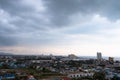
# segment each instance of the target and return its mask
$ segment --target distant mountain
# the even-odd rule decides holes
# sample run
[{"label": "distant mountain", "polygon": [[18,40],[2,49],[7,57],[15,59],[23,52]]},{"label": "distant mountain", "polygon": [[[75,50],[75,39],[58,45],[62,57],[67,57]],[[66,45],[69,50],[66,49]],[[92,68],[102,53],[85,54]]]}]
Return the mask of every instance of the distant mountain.
[{"label": "distant mountain", "polygon": [[14,55],[12,53],[0,52],[0,55]]}]

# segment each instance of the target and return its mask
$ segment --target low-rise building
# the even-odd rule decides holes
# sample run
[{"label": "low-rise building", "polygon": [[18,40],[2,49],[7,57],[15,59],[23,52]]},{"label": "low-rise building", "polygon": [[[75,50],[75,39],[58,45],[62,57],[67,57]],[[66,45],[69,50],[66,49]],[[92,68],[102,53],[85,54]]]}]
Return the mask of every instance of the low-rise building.
[{"label": "low-rise building", "polygon": [[82,72],[78,72],[76,73],[69,73],[68,76],[69,78],[73,78],[86,77],[91,77],[95,74],[92,72],[88,73]]}]

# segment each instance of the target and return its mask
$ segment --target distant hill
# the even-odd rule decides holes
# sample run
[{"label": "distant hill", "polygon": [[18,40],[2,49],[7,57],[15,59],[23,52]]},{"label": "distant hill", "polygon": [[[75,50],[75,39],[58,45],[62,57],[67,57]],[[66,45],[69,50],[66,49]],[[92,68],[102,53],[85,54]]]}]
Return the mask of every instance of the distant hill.
[{"label": "distant hill", "polygon": [[0,52],[0,55],[14,55],[12,53]]}]

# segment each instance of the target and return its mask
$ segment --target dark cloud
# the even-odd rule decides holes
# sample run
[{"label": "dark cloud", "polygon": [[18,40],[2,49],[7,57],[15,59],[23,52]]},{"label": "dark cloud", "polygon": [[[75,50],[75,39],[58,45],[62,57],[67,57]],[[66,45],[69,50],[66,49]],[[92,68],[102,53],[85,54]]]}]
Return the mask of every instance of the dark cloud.
[{"label": "dark cloud", "polygon": [[70,22],[69,17],[72,16],[73,14],[80,13],[82,15],[89,14],[94,11],[98,9],[98,7],[94,7],[98,5],[96,1],[97,0],[90,0],[92,1],[88,0],[45,0],[46,5],[48,9],[48,13],[50,13],[51,18],[50,16],[52,23],[53,21],[53,24],[57,26],[61,26],[69,24],[69,20]]},{"label": "dark cloud", "polygon": [[77,13],[81,14],[83,16],[89,15],[91,16],[95,14],[101,14],[99,15],[104,16],[111,20],[114,20],[112,19],[116,20],[120,18],[120,9],[119,11],[120,7],[120,1],[118,0],[112,1],[114,0],[45,0],[46,4],[46,5],[48,8],[48,12],[49,12],[51,17],[51,21],[52,21],[54,25],[58,26],[62,26],[66,25],[70,23],[70,21],[69,17],[76,14]]},{"label": "dark cloud", "polygon": [[[25,36],[29,36],[29,33],[33,33],[37,31],[41,31],[46,30],[46,26],[49,25],[45,22],[43,14],[41,13],[36,12],[35,7],[30,5],[25,5],[30,3],[25,3],[24,0],[23,1],[22,3],[22,0],[21,1],[15,0],[10,1],[6,0],[1,0],[0,3],[0,17],[1,15],[0,22],[0,36],[1,40],[0,41],[0,45],[6,45],[4,46],[12,45],[10,46],[15,45],[19,44],[17,43],[22,43],[22,38],[25,42],[25,38],[22,37]],[[20,36],[22,35],[20,34],[26,34],[24,35]],[[20,39],[17,39],[18,38]]]},{"label": "dark cloud", "polygon": [[98,1],[101,3],[99,3],[101,6],[99,10],[99,14],[101,14],[101,15],[106,17],[111,20],[116,20],[120,19],[120,14],[119,16],[120,12],[120,9],[119,11],[120,7],[120,0],[114,0],[116,1],[110,0],[104,0],[102,1]]},{"label": "dark cloud", "polygon": [[[39,41],[39,43],[48,43],[53,41],[59,38],[56,38],[57,34],[53,37],[47,37],[49,36],[53,36],[53,34],[51,35],[45,34],[43,37],[44,32],[48,32],[54,29],[54,28],[69,27],[68,25],[71,23],[71,19],[70,17],[77,14],[80,14],[81,16],[91,16],[95,14],[100,14],[98,15],[104,16],[111,20],[116,20],[120,18],[120,1],[118,0],[112,1],[114,0],[42,0],[43,7],[45,7],[45,9],[43,12],[42,10],[38,11],[37,9],[41,5],[37,4],[31,5],[29,1],[23,0],[10,0],[12,1],[6,0],[0,0],[0,45],[17,45],[18,43],[22,43],[20,44],[27,42],[34,44]],[[85,33],[90,32],[94,29],[87,29],[90,30],[86,32],[86,27],[80,30],[80,32]],[[43,33],[37,33],[35,32],[40,32],[43,31]],[[35,36],[35,35],[39,35],[39,37]],[[28,38],[24,38],[28,36],[30,37]],[[38,1],[36,0],[35,0],[33,1]],[[38,5],[38,7],[35,6]],[[19,40],[17,39],[18,37],[19,39]],[[20,34],[25,34],[23,35]],[[39,1],[41,0],[37,0]],[[83,18],[85,17],[81,17]],[[32,36],[31,34],[32,32]],[[56,34],[55,32],[54,34]],[[37,39],[35,38],[37,37]],[[46,39],[43,39],[44,38]]]},{"label": "dark cloud", "polygon": [[17,44],[17,42],[16,38],[10,37],[6,35],[5,37],[5,35],[3,36],[0,35],[0,46],[13,46]]},{"label": "dark cloud", "polygon": [[[112,0],[80,0],[42,0],[47,10],[43,13],[39,12],[36,12],[36,10],[35,6],[28,5],[29,1],[27,4],[24,0],[19,1],[15,0],[10,1],[6,0],[1,0],[0,3],[0,8],[4,10],[9,13],[12,17],[17,17],[15,16],[22,18],[19,20],[15,20],[17,21],[11,22],[11,23],[21,27],[23,26],[23,28],[28,26],[34,28],[41,29],[48,26],[51,27],[51,26],[58,27],[66,25],[68,25],[70,21],[69,17],[77,13],[79,13],[83,16],[95,14],[100,14],[107,17],[112,19],[113,18],[118,19],[120,17],[119,14],[120,13],[119,10],[120,6],[119,4],[119,0],[114,1]],[[51,22],[49,24],[45,19],[47,19]],[[29,25],[31,22],[31,26]]]},{"label": "dark cloud", "polygon": [[25,5],[21,3],[22,0],[21,1],[15,0],[10,1],[6,0],[1,0],[0,3],[0,8],[4,9],[6,11],[12,16],[18,16],[19,14],[19,16],[25,13],[27,13],[24,15],[28,16],[26,15],[29,14],[30,11],[35,10],[33,8]]},{"label": "dark cloud", "polygon": [[34,27],[36,30],[36,28],[40,30],[43,29],[45,29],[46,26],[48,26],[45,20],[44,21],[44,17],[43,13],[40,13],[36,12],[35,7],[33,6],[27,5],[26,6],[24,2],[25,2],[24,0],[18,1],[14,0],[10,1],[5,0],[1,0],[0,3],[0,8],[4,10],[6,12],[12,17],[10,18],[15,18],[15,20],[13,20],[9,21],[9,23],[14,25],[21,29],[25,30],[29,29],[33,29],[34,31]]}]

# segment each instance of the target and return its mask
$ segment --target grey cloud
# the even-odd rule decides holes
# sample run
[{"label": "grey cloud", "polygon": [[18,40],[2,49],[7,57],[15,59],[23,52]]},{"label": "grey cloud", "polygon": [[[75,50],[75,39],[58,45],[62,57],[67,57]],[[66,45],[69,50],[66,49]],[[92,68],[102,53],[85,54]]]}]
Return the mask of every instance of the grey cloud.
[{"label": "grey cloud", "polygon": [[[17,17],[19,18],[9,22],[11,23],[9,24],[12,24],[16,26],[21,29],[25,30],[29,29],[29,28],[34,30],[34,27],[36,30],[36,28],[40,30],[41,30],[45,29],[46,25],[47,27],[48,25],[44,19],[44,16],[43,13],[40,13],[36,12],[34,6],[29,6],[22,3],[20,2],[23,0],[19,1],[15,0],[9,1],[5,0],[1,0],[0,3],[0,8],[7,12],[11,17],[12,18],[16,18]],[[43,17],[43,18],[41,17],[42,15]],[[23,1],[24,3],[24,0]]]},{"label": "grey cloud", "polygon": [[16,30],[14,26],[7,23],[4,23],[0,22],[0,35],[4,35],[2,36],[6,35],[13,34],[17,31]]},{"label": "grey cloud", "polygon": [[12,28],[10,24],[6,24],[0,23],[0,46],[13,46],[18,44],[17,39],[17,38],[12,35],[16,34],[16,30],[15,32],[14,28]]},{"label": "grey cloud", "polygon": [[[26,37],[29,36],[30,33],[33,33],[37,31],[42,31],[46,30],[49,23],[46,22],[45,17],[43,13],[36,12],[35,8],[34,6],[26,5],[24,5],[28,3],[21,2],[22,0],[21,1],[15,0],[7,1],[9,0],[0,0],[0,11],[1,9],[4,13],[0,16],[4,16],[3,15],[6,17],[1,17],[0,20],[1,20],[0,23],[0,36],[1,40],[0,41],[0,45],[6,46],[9,45],[16,45],[21,43],[21,45],[24,44],[24,41],[31,43],[32,43],[31,38],[32,38],[34,37],[29,38],[29,40],[30,41],[26,41],[25,39],[27,39],[28,40],[27,38],[24,37],[24,38],[21,36],[26,36]],[[3,20],[5,19],[8,21],[4,23]],[[24,35],[20,36],[22,35],[20,34],[26,34]],[[22,44],[22,40],[23,38],[23,42]],[[6,13],[7,15],[3,14]],[[34,41],[36,41],[35,38]],[[40,33],[39,35],[41,35]]]},{"label": "grey cloud", "polygon": [[74,14],[79,13],[82,15],[84,15],[84,16],[89,14],[90,15],[91,13],[95,13],[93,12],[99,8],[95,6],[99,6],[96,0],[45,0],[46,2],[45,1],[47,8],[48,6],[48,12],[49,12],[51,17],[51,21],[52,21],[54,25],[59,26],[61,26],[69,24],[70,21],[69,18],[71,16]]},{"label": "grey cloud", "polygon": [[30,11],[35,9],[31,8],[33,7],[30,8],[25,5],[24,6],[21,2],[22,0],[21,1],[17,0],[10,0],[12,1],[4,0],[0,0],[0,8],[4,9],[6,11],[11,15],[13,16],[20,15],[25,14],[23,13],[28,13],[28,15]]},{"label": "grey cloud", "polygon": [[116,1],[110,0],[103,0],[105,1],[101,1],[101,5],[103,6],[100,7],[99,14],[100,14],[106,17],[111,20],[115,20],[120,19],[120,14],[119,16],[120,12],[120,0],[114,0]]},{"label": "grey cloud", "polygon": [[[23,39],[23,43],[27,42],[35,44],[34,43],[36,42],[45,43],[54,41],[60,38],[56,38],[57,35],[53,37],[50,38],[47,36],[54,36],[52,35],[48,35],[49,33],[45,35],[41,35],[45,33],[38,33],[39,37],[38,36],[36,40],[36,33],[35,33],[36,31],[40,32],[41,31],[46,32],[55,28],[59,28],[63,26],[65,26],[67,27],[71,21],[70,18],[71,16],[76,14],[78,13],[82,15],[83,16],[91,16],[94,14],[99,14],[106,17],[111,20],[114,19],[116,20],[120,18],[120,1],[118,0],[112,1],[114,0],[42,0],[46,9],[45,12],[38,12],[35,10],[35,6],[31,5],[25,5],[28,3],[24,2],[20,2],[25,0],[10,0],[12,1],[6,0],[0,0],[0,9],[1,9],[7,13],[8,13],[9,17],[8,23],[4,23],[4,24],[0,22],[0,45],[16,45],[19,43],[23,44],[21,40]],[[32,33],[34,34],[29,38],[22,38],[22,36],[29,36],[29,33],[33,32]],[[46,37],[48,37],[47,39],[42,39]],[[83,29],[84,33],[86,29]],[[21,33],[26,35],[20,35]],[[19,40],[17,39],[16,41],[16,38],[19,38]],[[89,32],[91,31],[86,31]],[[2,20],[1,18],[0,20]],[[55,32],[54,34],[56,34]]]},{"label": "grey cloud", "polygon": [[47,8],[48,6],[48,12],[49,12],[51,17],[51,21],[52,21],[54,25],[59,26],[61,26],[66,25],[70,23],[70,21],[69,17],[77,13],[81,14],[83,16],[89,15],[91,16],[95,14],[101,14],[99,15],[104,16],[111,20],[114,20],[112,19],[116,20],[120,18],[120,9],[119,11],[120,7],[120,1],[118,0],[112,1],[114,0],[45,0],[46,2],[45,1]]},{"label": "grey cloud", "polygon": [[0,46],[13,46],[17,44],[17,42],[16,38],[10,37],[6,35],[2,36],[0,34]]},{"label": "grey cloud", "polygon": [[[21,1],[14,0],[10,1],[6,0],[1,0],[0,3],[0,7],[6,11],[13,17],[17,16],[23,19],[22,21],[20,20],[13,22],[11,22],[17,26],[26,27],[28,26],[34,28],[40,29],[38,28],[43,29],[48,26],[52,28],[56,27],[60,27],[66,25],[68,25],[70,21],[69,17],[77,13],[79,13],[83,16],[89,15],[92,16],[94,14],[100,14],[104,16],[106,16],[110,19],[116,18],[114,19],[119,19],[120,16],[119,15],[120,12],[119,11],[120,6],[119,5],[119,0],[114,1],[112,0],[80,0],[42,0],[44,4],[44,5],[47,9],[46,12],[42,13],[40,12],[36,12],[34,6],[26,5],[22,3],[21,2]],[[46,20],[45,22],[46,17],[49,20],[49,24]],[[41,16],[44,16],[44,18],[41,18]],[[31,23],[31,26],[27,24]],[[23,1],[24,3],[24,0]]]}]

